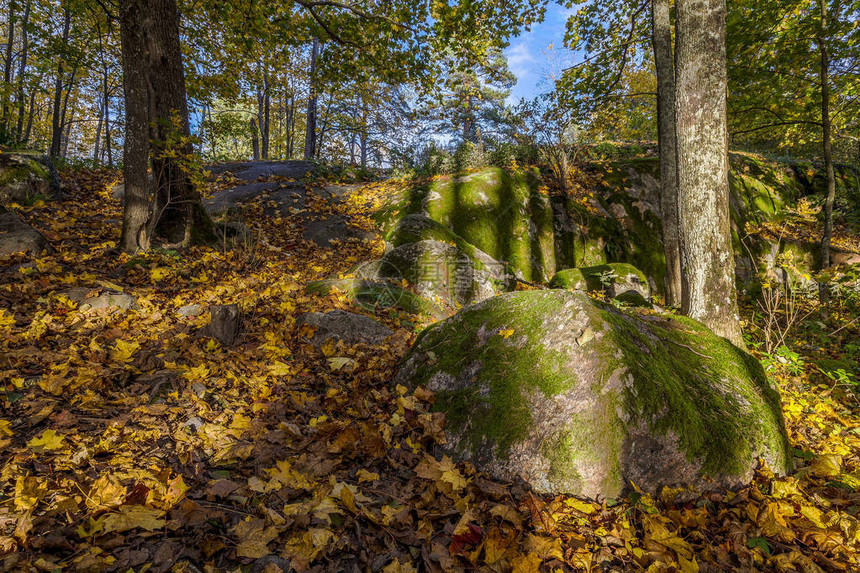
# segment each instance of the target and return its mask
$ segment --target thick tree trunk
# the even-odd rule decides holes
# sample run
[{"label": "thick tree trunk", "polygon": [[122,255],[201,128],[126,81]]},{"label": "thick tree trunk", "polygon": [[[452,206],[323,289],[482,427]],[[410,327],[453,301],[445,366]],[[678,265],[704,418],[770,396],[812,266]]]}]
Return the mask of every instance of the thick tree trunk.
[{"label": "thick tree trunk", "polygon": [[[827,0],[820,0],[821,22],[820,35],[817,39],[820,55],[820,71],[822,142],[827,184],[826,196],[824,206],[824,229],[820,247],[820,268],[827,268],[830,263],[830,245],[832,236],[833,218],[833,211],[835,200],[835,176],[832,152],[830,110],[829,57],[827,50]],[[826,283],[821,289],[822,299],[827,300],[828,296]]]},{"label": "thick tree trunk", "polygon": [[739,346],[743,346],[736,300],[734,262],[730,231],[726,106],[727,76],[725,38],[726,0],[676,0],[676,114],[678,158],[679,208],[679,231],[682,270],[682,311],[687,315],[702,322],[717,334],[726,338]]},{"label": "thick tree trunk", "polygon": [[29,0],[26,5],[22,22],[22,50],[18,68],[17,87],[16,102],[18,115],[16,125],[15,138],[17,143],[22,143],[22,138],[24,126],[25,104],[24,81],[27,63],[28,62],[29,40],[28,26],[32,2]]},{"label": "thick tree trunk", "polygon": [[[16,19],[17,1],[11,0],[9,4],[8,19],[8,27],[5,58],[4,59],[4,75],[3,73],[4,88],[11,84],[12,79],[13,59],[13,52]],[[7,132],[9,115],[10,111],[9,106],[9,93],[4,89],[2,99],[2,125],[0,125],[0,129],[5,135]]]},{"label": "thick tree trunk", "polygon": [[131,253],[150,248],[151,236],[150,232],[151,206],[148,179],[149,137],[149,123],[147,74],[144,62],[144,33],[142,25],[143,0],[125,0],[119,5],[126,130],[123,149],[123,173],[124,179],[123,222],[120,246],[123,251]]},{"label": "thick tree trunk", "polygon": [[193,154],[188,117],[184,72],[179,37],[179,15],[176,0],[145,0],[146,11],[142,14],[144,26],[144,53],[149,82],[151,161],[156,194],[155,221],[154,234],[172,243],[186,245],[199,242],[208,242],[214,239],[212,223],[202,204],[201,197],[195,186],[188,161]]},{"label": "thick tree trunk", "polygon": [[[61,119],[64,70],[63,63],[61,59],[57,66],[57,72],[55,84],[52,119],[52,135],[50,151],[49,153],[51,157],[60,157],[61,149],[63,127]],[[68,44],[71,18],[71,13],[68,9],[64,7],[64,20],[62,36],[62,41],[64,46]]]},{"label": "thick tree trunk", "polygon": [[319,41],[315,38],[313,42],[311,56],[310,81],[310,88],[307,113],[305,145],[304,156],[305,160],[311,160],[316,156],[317,152],[316,123],[317,125],[317,106],[316,73],[317,60],[319,53]]},{"label": "thick tree trunk", "polygon": [[663,238],[667,272],[665,278],[666,304],[673,306],[681,306],[681,271],[678,227],[677,149],[675,127],[675,76],[670,15],[670,0],[652,0],[652,43],[657,76],[657,108],[659,155],[661,186],[661,203]]}]

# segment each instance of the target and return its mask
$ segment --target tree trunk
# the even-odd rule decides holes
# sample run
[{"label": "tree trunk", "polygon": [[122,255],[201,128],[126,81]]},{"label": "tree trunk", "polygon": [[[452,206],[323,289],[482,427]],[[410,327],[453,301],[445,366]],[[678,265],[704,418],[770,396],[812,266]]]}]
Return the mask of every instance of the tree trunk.
[{"label": "tree trunk", "polygon": [[[55,83],[54,97],[52,119],[52,135],[50,151],[49,153],[51,157],[60,157],[61,149],[63,126],[61,122],[61,115],[63,84],[64,68],[62,59],[61,58],[57,66],[57,73]],[[64,47],[68,44],[71,18],[71,12],[64,6],[64,20],[62,36],[62,41]]]},{"label": "tree trunk", "polygon": [[[70,96],[73,90],[78,69],[76,67],[70,75],[69,82],[66,87],[60,116],[61,136],[61,145],[60,156],[63,158],[67,157],[68,146],[71,134],[72,122],[71,118],[74,114],[74,107],[72,107],[71,114],[69,114],[69,104]],[[67,121],[67,115],[69,118]]]},{"label": "tree trunk", "polygon": [[[824,205],[824,229],[820,247],[820,265],[822,269],[828,267],[830,263],[830,245],[832,236],[833,218],[833,211],[835,199],[835,176],[832,153],[830,110],[829,60],[827,49],[827,0],[820,0],[821,22],[820,35],[817,39],[820,55],[820,71],[822,142],[827,184],[827,192]],[[824,303],[828,299],[827,284],[823,283],[820,291]]]},{"label": "tree trunk", "polygon": [[154,235],[175,244],[185,245],[214,240],[214,234],[211,220],[203,207],[201,198],[192,178],[193,152],[189,126],[184,73],[179,35],[179,15],[176,0],[145,0],[143,18],[145,63],[148,67],[150,144],[152,169],[156,195]]},{"label": "tree trunk", "polygon": [[108,81],[109,77],[107,66],[105,65],[103,77],[103,91],[104,111],[105,131],[104,148],[107,154],[107,163],[109,168],[113,169],[112,143],[110,125],[110,98],[109,85]]},{"label": "tree trunk", "polygon": [[15,139],[18,144],[22,143],[22,138],[24,126],[25,105],[24,82],[25,73],[28,59],[29,45],[29,35],[27,30],[32,2],[29,0],[26,5],[22,22],[22,50],[19,65],[17,83],[17,89],[16,102],[18,114],[16,126]]},{"label": "tree trunk", "polygon": [[286,159],[292,159],[294,154],[295,119],[295,95],[291,93],[290,98],[290,102],[287,115],[286,126],[287,133],[286,134]]},{"label": "tree trunk", "polygon": [[743,348],[735,291],[734,260],[730,232],[726,106],[727,76],[725,38],[726,0],[676,0],[676,121],[679,197],[679,233],[682,270],[682,311],[687,315],[702,322],[717,334]]},{"label": "tree trunk", "polygon": [[677,150],[675,128],[675,76],[670,15],[670,0],[652,0],[652,42],[657,78],[657,105],[658,135],[661,193],[661,204],[663,239],[666,263],[665,290],[667,306],[681,306],[681,272],[678,228]]},{"label": "tree trunk", "polygon": [[249,121],[249,125],[251,138],[253,158],[254,161],[260,161],[260,143],[259,141],[257,124],[255,118],[252,117]]},{"label": "tree trunk", "polygon": [[258,122],[260,134],[260,142],[261,146],[260,151],[261,158],[264,160],[269,160],[270,130],[270,113],[271,99],[268,75],[266,71],[263,76],[263,89],[258,95]]},{"label": "tree trunk", "polygon": [[304,156],[305,160],[312,160],[316,155],[317,151],[316,147],[317,143],[316,136],[317,110],[316,73],[317,60],[319,53],[319,41],[315,38],[312,45],[310,75],[310,87],[307,114],[305,145]]},{"label": "tree trunk", "polygon": [[103,125],[104,111],[104,105],[103,101],[99,101],[99,112],[94,145],[93,158],[92,162],[94,167],[98,167],[100,162],[101,152],[100,141],[101,143],[101,134]]},{"label": "tree trunk", "polygon": [[151,209],[148,179],[149,135],[149,123],[147,74],[144,58],[144,33],[142,24],[143,0],[125,0],[119,5],[121,40],[121,56],[123,72],[123,90],[125,105],[125,134],[123,150],[123,177],[124,185],[122,233],[120,243],[121,249],[128,253],[149,249],[151,238],[150,229]]},{"label": "tree trunk", "polygon": [[2,124],[0,124],[0,130],[5,135],[7,131],[9,115],[9,95],[5,88],[11,84],[12,78],[13,56],[13,51],[17,4],[16,0],[11,0],[9,4],[8,32],[7,33],[6,52],[4,60],[4,76],[3,74],[4,87],[2,99]]}]

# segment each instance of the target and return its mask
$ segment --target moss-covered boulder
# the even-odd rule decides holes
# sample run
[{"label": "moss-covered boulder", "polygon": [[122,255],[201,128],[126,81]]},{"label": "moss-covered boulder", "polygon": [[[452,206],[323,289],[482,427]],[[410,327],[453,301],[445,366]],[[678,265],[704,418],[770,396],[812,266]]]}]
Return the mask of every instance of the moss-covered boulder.
[{"label": "moss-covered boulder", "polygon": [[400,286],[383,280],[351,279],[328,279],[309,283],[306,287],[306,293],[321,295],[341,294],[347,299],[365,309],[374,311],[393,309],[415,315],[440,320],[449,316],[451,312],[446,312],[442,307],[433,302],[404,289]]},{"label": "moss-covered boulder", "polygon": [[409,244],[427,240],[437,241],[451,245],[463,252],[471,259],[476,269],[487,272],[492,275],[499,289],[512,291],[515,286],[515,277],[508,272],[507,266],[473,245],[447,227],[424,215],[418,214],[411,214],[402,218],[395,227],[386,237],[386,242],[395,248]]},{"label": "moss-covered boulder", "polygon": [[0,156],[0,203],[26,203],[41,199],[45,200],[58,198],[60,193],[60,186],[56,171],[49,157],[37,153],[19,152],[2,152]]},{"label": "moss-covered boulder", "polygon": [[405,279],[420,295],[452,307],[464,306],[494,296],[500,285],[497,277],[488,271],[480,269],[468,255],[453,245],[433,240],[423,240],[415,243],[408,243],[394,249],[385,254],[375,269],[371,267],[361,272],[376,272],[378,278]]},{"label": "moss-covered boulder", "polygon": [[447,450],[499,479],[522,480],[539,492],[574,494],[594,498],[618,498],[634,483],[647,492],[656,492],[666,485],[685,485],[700,489],[737,486],[750,480],[761,458],[780,475],[790,469],[791,459],[778,393],[770,386],[758,361],[694,320],[672,316],[633,314],[589,299],[585,294],[558,290],[506,293],[472,306],[422,332],[394,381],[409,387],[423,385],[436,393],[435,409],[447,413]]},{"label": "moss-covered boulder", "polygon": [[647,300],[650,296],[650,289],[648,279],[642,271],[627,263],[610,263],[608,264],[562,270],[555,274],[549,284],[553,288],[560,288],[569,290],[592,291],[601,291],[613,297],[617,297],[628,292],[633,292]]}]

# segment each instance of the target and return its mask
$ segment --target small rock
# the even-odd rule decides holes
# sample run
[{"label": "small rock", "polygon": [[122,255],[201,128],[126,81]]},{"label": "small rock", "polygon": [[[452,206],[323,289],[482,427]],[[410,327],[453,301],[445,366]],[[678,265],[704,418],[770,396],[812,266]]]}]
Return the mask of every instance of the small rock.
[{"label": "small rock", "polygon": [[192,433],[196,433],[205,423],[200,417],[195,416],[188,419],[184,424],[185,427],[189,429]]},{"label": "small rock", "polygon": [[200,304],[190,304],[179,308],[176,312],[178,316],[185,318],[200,316],[202,308]]},{"label": "small rock", "polygon": [[325,313],[307,313],[298,318],[297,323],[311,325],[317,328],[311,342],[316,346],[320,346],[327,340],[331,338],[344,341],[349,344],[359,343],[372,344],[379,344],[394,333],[393,331],[381,324],[365,316],[351,313],[340,310],[335,310]]},{"label": "small rock", "polygon": [[106,309],[135,310],[140,309],[135,297],[129,294],[113,290],[103,290],[94,296],[96,289],[84,287],[75,287],[67,290],[63,293],[71,300],[78,303],[80,309]]},{"label": "small rock", "polygon": [[232,346],[239,334],[241,327],[241,315],[236,304],[218,305],[211,307],[210,311],[211,315],[210,323],[200,331],[200,336],[215,338],[225,347]]},{"label": "small rock", "polygon": [[202,399],[205,395],[207,391],[206,387],[203,383],[199,382],[195,382],[190,387],[192,391],[198,398]]}]

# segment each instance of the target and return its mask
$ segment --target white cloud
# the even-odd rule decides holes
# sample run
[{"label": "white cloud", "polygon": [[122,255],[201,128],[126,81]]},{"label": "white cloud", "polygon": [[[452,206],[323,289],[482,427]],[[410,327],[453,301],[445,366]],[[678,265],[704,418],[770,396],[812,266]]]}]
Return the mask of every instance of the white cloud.
[{"label": "white cloud", "polygon": [[524,77],[533,72],[536,60],[531,50],[526,41],[522,41],[510,47],[506,52],[509,68],[517,77],[520,82]]}]

